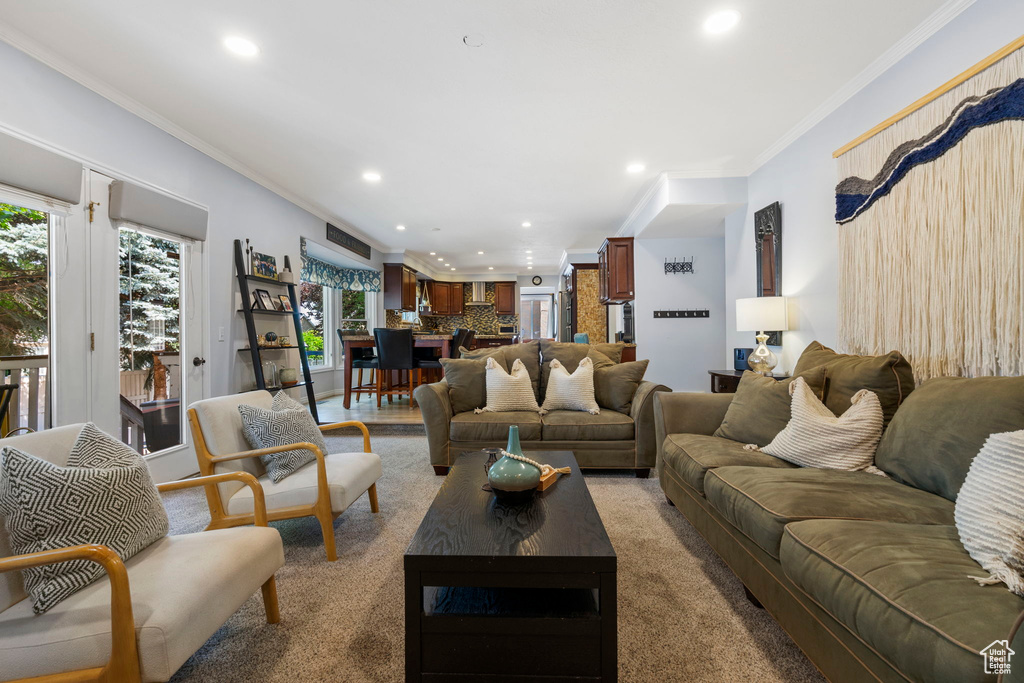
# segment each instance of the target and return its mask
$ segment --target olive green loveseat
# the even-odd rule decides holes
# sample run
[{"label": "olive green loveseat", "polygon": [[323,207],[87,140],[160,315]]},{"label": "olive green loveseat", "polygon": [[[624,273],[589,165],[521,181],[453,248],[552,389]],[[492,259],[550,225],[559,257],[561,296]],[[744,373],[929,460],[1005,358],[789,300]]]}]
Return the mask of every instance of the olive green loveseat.
[{"label": "olive green loveseat", "polygon": [[[967,683],[1024,680],[1024,600],[1000,585],[981,586],[969,577],[987,575],[961,546],[953,518],[954,501],[972,460],[990,434],[1024,429],[1024,378],[932,378],[908,395],[910,387],[900,387],[895,413],[885,430],[876,455],[876,466],[889,475],[800,468],[716,435],[734,395],[667,393],[655,395],[655,423],[659,447],[657,470],[663,492],[741,579],[752,599],[765,607],[827,678],[835,683],[890,682]],[[986,672],[982,650],[997,641],[1007,641],[1018,657],[1011,660],[1014,674],[1002,677]],[[852,358],[833,355],[837,367],[825,369],[835,388],[844,381],[842,363]]]},{"label": "olive green loveseat", "polygon": [[[622,344],[574,344],[542,340],[507,346],[463,352],[461,361],[444,361],[446,380],[417,387],[414,396],[421,409],[428,440],[430,462],[437,474],[444,475],[461,453],[506,445],[510,425],[518,425],[521,444],[525,452],[544,450],[566,450],[573,451],[580,468],[633,469],[638,477],[646,477],[655,464],[657,445],[655,439],[653,398],[656,393],[671,391],[667,386],[641,380],[648,361],[621,362]],[[474,412],[474,408],[483,406],[485,397],[483,367],[486,357],[493,357],[507,372],[516,360],[521,360],[530,374],[536,398],[542,404],[551,360],[558,359],[569,372],[574,372],[582,359],[589,356],[594,363],[597,400],[601,407],[600,414],[594,415],[586,412],[558,410],[541,415],[534,412]],[[466,384],[476,387],[467,392]]]}]

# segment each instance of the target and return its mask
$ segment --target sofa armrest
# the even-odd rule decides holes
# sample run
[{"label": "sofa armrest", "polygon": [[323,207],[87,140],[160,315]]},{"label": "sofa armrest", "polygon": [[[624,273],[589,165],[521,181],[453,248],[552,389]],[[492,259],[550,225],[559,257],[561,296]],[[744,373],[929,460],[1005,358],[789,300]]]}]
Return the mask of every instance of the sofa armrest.
[{"label": "sofa armrest", "polygon": [[414,397],[420,408],[427,437],[431,464],[435,466],[449,466],[449,445],[450,425],[453,413],[448,391],[448,383],[443,380],[439,382],[418,386],[414,393]]},{"label": "sofa armrest", "polygon": [[84,560],[100,564],[108,576],[111,589],[111,645],[110,658],[105,667],[62,674],[69,677],[61,680],[91,680],[136,682],[141,680],[135,628],[127,569],[118,554],[106,546],[95,544],[87,544],[15,556],[0,558],[0,573],[36,567],[75,560]]},{"label": "sofa armrest", "polygon": [[660,469],[665,438],[670,434],[679,433],[712,435],[722,423],[734,394],[695,393],[675,392],[673,393],[660,393],[655,397],[654,416],[655,436],[657,447],[657,462]]},{"label": "sofa armrest", "polygon": [[630,417],[634,420],[636,448],[636,468],[649,468],[654,466],[656,462],[658,443],[655,438],[654,417],[654,398],[656,394],[671,391],[667,386],[648,381],[641,381],[633,398],[630,410]]}]

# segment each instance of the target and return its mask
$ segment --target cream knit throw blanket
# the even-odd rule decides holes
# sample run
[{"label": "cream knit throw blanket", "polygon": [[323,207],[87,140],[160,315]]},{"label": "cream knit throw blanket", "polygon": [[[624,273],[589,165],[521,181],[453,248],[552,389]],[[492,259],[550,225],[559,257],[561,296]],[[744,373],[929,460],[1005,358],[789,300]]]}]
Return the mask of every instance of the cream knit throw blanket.
[{"label": "cream knit throw blanket", "polygon": [[874,456],[883,431],[883,413],[877,394],[863,389],[853,396],[851,407],[840,417],[835,416],[815,395],[801,376],[790,383],[791,403],[791,419],[785,428],[769,444],[759,449],[754,443],[744,446],[749,450],[757,450],[804,467],[853,471],[867,471],[885,476],[883,472],[874,467]]},{"label": "cream knit throw blanket", "polygon": [[529,373],[522,360],[516,359],[511,368],[511,373],[506,372],[491,356],[485,363],[486,397],[487,401],[486,407],[474,409],[474,413],[518,411],[540,412],[540,409],[533,391],[532,383]]},{"label": "cream knit throw blanket", "polygon": [[957,496],[954,513],[956,527],[962,544],[969,554],[991,576],[987,577],[972,577],[982,585],[1004,583],[1013,593],[1024,597],[1024,430],[991,435],[973,461],[964,483]]}]

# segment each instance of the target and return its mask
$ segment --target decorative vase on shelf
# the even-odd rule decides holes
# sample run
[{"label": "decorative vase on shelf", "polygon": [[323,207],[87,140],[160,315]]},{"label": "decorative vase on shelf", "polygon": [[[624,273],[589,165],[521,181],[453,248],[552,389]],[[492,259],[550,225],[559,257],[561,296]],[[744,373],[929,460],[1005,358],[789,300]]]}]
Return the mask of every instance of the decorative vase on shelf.
[{"label": "decorative vase on shelf", "polygon": [[[503,502],[519,502],[529,500],[533,495],[540,480],[541,472],[539,468],[532,464],[515,459],[507,455],[502,457],[491,466],[488,472],[488,481],[497,498]],[[510,454],[523,455],[522,449],[520,445],[518,426],[514,425],[509,427],[509,437],[506,451]]]},{"label": "decorative vase on shelf", "polygon": [[297,372],[296,368],[288,367],[283,367],[279,369],[278,376],[280,381],[283,386],[291,386],[297,383]]}]

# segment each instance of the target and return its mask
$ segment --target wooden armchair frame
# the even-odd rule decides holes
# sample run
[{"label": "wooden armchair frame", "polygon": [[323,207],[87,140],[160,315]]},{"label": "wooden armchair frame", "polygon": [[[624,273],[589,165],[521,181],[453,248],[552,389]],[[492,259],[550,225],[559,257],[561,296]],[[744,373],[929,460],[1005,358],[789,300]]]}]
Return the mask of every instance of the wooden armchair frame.
[{"label": "wooden armchair frame", "polygon": [[[262,456],[294,449],[307,449],[316,456],[317,478],[317,499],[313,504],[279,508],[266,511],[267,519],[273,521],[312,516],[320,522],[328,562],[337,561],[337,555],[333,522],[342,513],[334,513],[331,506],[329,483],[327,477],[325,454],[315,445],[309,442],[301,442],[275,447],[258,449],[223,455],[215,455],[208,450],[196,410],[190,407],[188,416],[201,474],[212,475],[217,464],[229,461]],[[208,529],[225,528],[253,524],[253,514],[228,514],[217,486],[206,486],[206,492],[211,519]],[[321,432],[329,431],[344,427],[357,427],[362,432],[364,452],[371,453],[369,432],[365,424],[356,420],[318,426]],[[376,482],[367,489],[371,512],[379,513]]]},{"label": "wooden armchair frame", "polygon": [[[87,560],[101,565],[108,575],[111,587],[111,654],[106,666],[24,679],[18,679],[9,683],[135,683],[141,679],[128,573],[122,559],[110,548],[97,544],[87,544],[22,555],[0,558],[0,572],[12,571],[75,560]],[[254,476],[246,472],[231,472],[157,485],[160,492],[210,485],[232,480],[240,481],[254,489],[255,526],[267,526],[267,518],[262,487]],[[280,619],[275,577],[271,576],[261,587],[268,623],[277,623]]]}]

